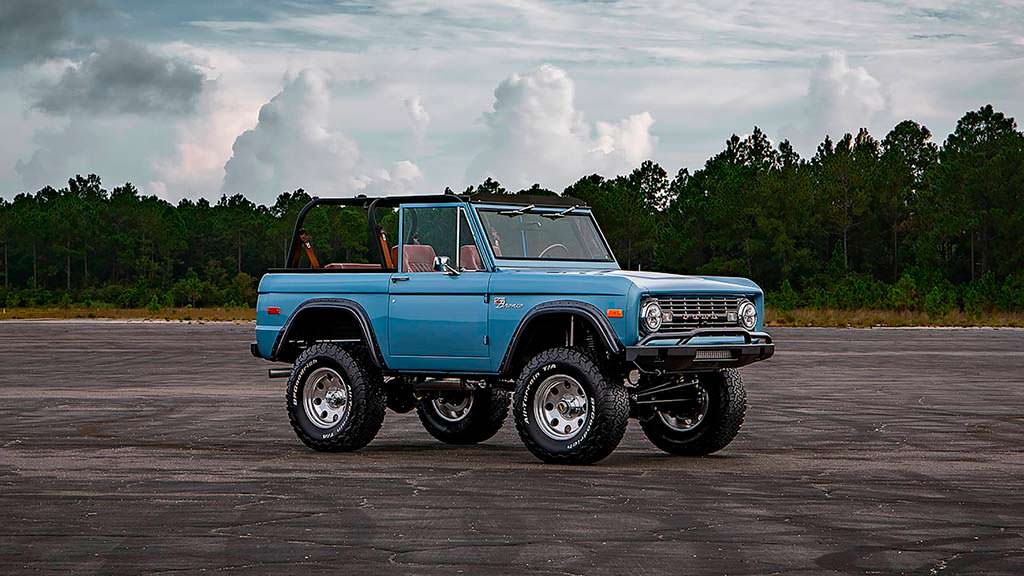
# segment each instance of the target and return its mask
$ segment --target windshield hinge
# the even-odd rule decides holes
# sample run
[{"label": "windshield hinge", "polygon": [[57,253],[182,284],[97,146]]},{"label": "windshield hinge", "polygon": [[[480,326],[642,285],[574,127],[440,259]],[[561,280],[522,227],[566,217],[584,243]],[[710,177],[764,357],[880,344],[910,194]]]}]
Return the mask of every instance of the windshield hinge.
[{"label": "windshield hinge", "polygon": [[566,216],[576,210],[579,206],[574,204],[573,206],[565,210],[555,213],[550,214],[546,213],[539,214],[543,217],[551,219],[558,219]]},{"label": "windshield hinge", "polygon": [[511,216],[515,216],[522,215],[536,207],[534,204],[527,205],[529,206],[510,210],[500,211],[497,213],[501,215]]}]

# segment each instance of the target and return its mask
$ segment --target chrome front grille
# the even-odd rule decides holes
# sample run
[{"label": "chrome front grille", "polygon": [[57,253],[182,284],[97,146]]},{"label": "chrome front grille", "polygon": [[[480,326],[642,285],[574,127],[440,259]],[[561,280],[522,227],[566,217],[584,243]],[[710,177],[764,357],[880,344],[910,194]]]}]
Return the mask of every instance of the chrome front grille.
[{"label": "chrome front grille", "polygon": [[658,296],[658,301],[664,313],[671,312],[671,321],[664,321],[659,332],[666,332],[685,331],[701,327],[738,327],[737,310],[740,297],[736,296]]}]

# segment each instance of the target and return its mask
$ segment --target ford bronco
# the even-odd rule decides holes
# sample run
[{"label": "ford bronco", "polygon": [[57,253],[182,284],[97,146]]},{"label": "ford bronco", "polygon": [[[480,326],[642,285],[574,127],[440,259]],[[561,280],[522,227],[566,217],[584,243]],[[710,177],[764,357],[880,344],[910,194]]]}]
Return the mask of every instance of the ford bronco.
[{"label": "ford bronco", "polygon": [[[762,331],[764,292],[747,279],[621,270],[590,209],[581,201],[566,197],[450,194],[404,197],[315,198],[299,212],[284,269],[271,269],[260,281],[254,356],[291,365],[268,370],[271,377],[287,378],[287,414],[300,440],[317,451],[352,451],[369,444],[382,426],[386,409],[401,413],[416,410],[424,428],[438,440],[453,444],[481,443],[498,433],[511,408],[519,436],[528,449],[545,463],[588,464],[608,456],[621,441],[631,417],[658,448],[676,455],[707,455],[727,446],[739,432],[746,410],[746,393],[737,367],[773,356],[772,336]],[[320,206],[354,207],[366,212],[371,263],[319,263],[315,240],[303,226],[309,211]],[[397,221],[397,242],[390,246],[381,216]]]}]

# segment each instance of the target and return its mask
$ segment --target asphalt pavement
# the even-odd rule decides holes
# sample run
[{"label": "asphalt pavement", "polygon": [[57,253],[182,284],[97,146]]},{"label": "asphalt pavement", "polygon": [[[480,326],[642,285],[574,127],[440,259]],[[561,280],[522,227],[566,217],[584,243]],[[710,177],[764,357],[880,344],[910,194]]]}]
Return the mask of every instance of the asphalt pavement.
[{"label": "asphalt pavement", "polygon": [[95,322],[0,322],[0,574],[285,573],[412,574],[1023,574],[1024,569],[1024,330],[893,330],[777,329],[775,358],[743,369],[749,400],[748,420],[735,443],[706,459],[671,457],[652,447],[634,422],[614,455],[589,468],[541,465],[521,445],[510,421],[495,439],[474,447],[449,447],[430,438],[414,414],[388,414],[382,432],[366,449],[348,455],[309,452],[294,436],[284,410],[284,381],[266,379],[267,363],[248,355],[253,328],[249,325]]}]

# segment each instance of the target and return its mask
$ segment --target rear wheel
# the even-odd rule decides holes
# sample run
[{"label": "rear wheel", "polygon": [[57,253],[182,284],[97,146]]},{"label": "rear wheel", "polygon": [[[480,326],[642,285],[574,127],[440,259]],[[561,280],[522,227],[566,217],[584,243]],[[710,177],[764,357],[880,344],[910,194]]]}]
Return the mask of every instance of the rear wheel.
[{"label": "rear wheel", "polygon": [[592,359],[578,350],[567,348],[554,348],[542,352],[529,361],[523,369],[518,381],[514,400],[517,431],[527,448],[543,462],[569,464],[589,464],[607,457],[618,445],[625,432],[629,414],[628,397],[624,388],[606,377]]},{"label": "rear wheel", "polygon": [[[746,395],[741,376],[737,370],[728,369],[717,372],[700,374],[695,380],[678,384],[672,392],[659,394],[664,403],[638,409],[639,421],[646,436],[659,448],[671,454],[691,456],[707,455],[723,449],[736,437],[743,423],[746,410]],[[640,390],[637,396],[644,397],[644,391]]]},{"label": "rear wheel", "polygon": [[433,437],[446,443],[463,445],[479,443],[491,438],[500,430],[508,414],[509,408],[509,395],[507,391],[489,388],[469,391],[440,392],[419,402],[417,412],[423,426]]},{"label": "rear wheel", "polygon": [[380,373],[361,352],[344,349],[334,344],[315,344],[306,350],[295,361],[287,388],[287,411],[294,430],[303,443],[317,451],[351,451],[363,447],[375,437],[383,422],[385,406],[385,396]]}]

